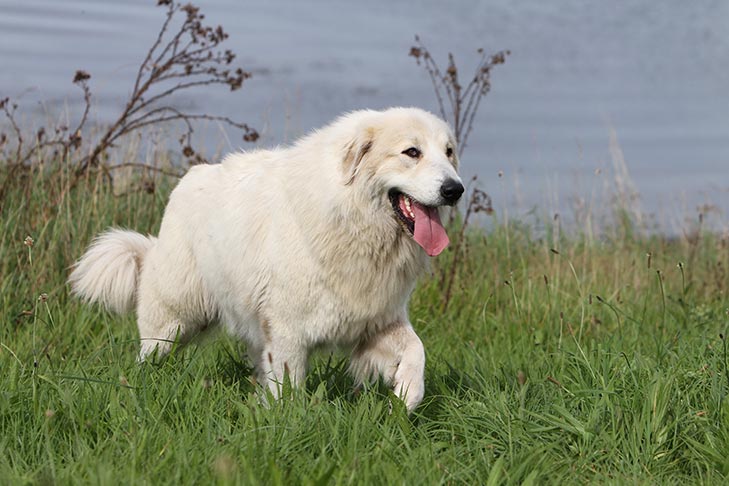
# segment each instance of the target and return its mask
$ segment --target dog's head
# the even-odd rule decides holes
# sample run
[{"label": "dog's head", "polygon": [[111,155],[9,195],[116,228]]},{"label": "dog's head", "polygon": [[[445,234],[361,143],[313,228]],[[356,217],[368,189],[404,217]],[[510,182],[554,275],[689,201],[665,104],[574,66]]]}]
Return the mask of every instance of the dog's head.
[{"label": "dog's head", "polygon": [[457,172],[458,162],[454,135],[446,123],[428,112],[413,108],[394,108],[380,112],[367,111],[350,114],[348,118],[354,125],[353,138],[346,147],[343,166],[344,180],[345,185],[364,185],[376,200],[382,201],[382,205],[399,224],[431,257],[439,254],[447,245],[449,241],[440,219],[439,208],[456,204],[465,189]]}]

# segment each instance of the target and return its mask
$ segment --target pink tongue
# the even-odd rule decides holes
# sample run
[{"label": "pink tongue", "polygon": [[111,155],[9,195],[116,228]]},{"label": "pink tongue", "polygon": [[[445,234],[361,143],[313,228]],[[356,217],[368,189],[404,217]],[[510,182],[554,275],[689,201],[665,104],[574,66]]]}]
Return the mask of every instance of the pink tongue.
[{"label": "pink tongue", "polygon": [[449,239],[442,225],[438,212],[436,208],[426,207],[412,200],[412,209],[415,216],[414,235],[415,240],[426,252],[430,256],[435,256],[441,253],[449,243]]}]

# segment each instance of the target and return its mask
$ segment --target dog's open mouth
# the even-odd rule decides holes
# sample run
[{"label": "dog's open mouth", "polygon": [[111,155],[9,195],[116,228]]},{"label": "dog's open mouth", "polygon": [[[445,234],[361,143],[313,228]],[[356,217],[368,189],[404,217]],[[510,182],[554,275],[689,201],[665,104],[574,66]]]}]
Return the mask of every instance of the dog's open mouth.
[{"label": "dog's open mouth", "polygon": [[429,256],[435,256],[441,253],[449,243],[449,239],[441,222],[437,208],[424,205],[408,195],[393,189],[388,195],[397,219],[412,236],[415,241],[424,249]]}]

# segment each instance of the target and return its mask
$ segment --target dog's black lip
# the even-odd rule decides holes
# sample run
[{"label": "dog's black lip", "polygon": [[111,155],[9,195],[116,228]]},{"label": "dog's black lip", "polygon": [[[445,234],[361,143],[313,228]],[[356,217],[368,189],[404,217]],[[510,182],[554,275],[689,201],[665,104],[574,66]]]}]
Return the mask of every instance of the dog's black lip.
[{"label": "dog's black lip", "polygon": [[394,212],[402,226],[408,230],[411,235],[414,234],[414,221],[404,215],[401,210],[399,206],[399,196],[404,195],[408,197],[412,200],[414,200],[412,197],[396,189],[391,189],[388,194]]}]

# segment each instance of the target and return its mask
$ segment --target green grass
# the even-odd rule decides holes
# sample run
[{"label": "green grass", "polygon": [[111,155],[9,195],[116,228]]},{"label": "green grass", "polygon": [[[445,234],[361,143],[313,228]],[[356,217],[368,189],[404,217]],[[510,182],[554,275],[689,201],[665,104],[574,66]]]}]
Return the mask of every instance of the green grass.
[{"label": "green grass", "polygon": [[[96,233],[112,224],[155,233],[171,185],[158,180],[155,191],[115,195],[100,178],[89,178],[68,191],[67,170],[36,167],[7,194],[0,217],[0,300],[0,476],[3,484],[61,483],[146,484],[271,483],[475,484],[674,483],[724,484],[729,476],[729,414],[726,340],[729,275],[729,240],[709,233],[675,239],[641,236],[622,223],[595,240],[579,233],[559,234],[554,227],[538,233],[524,225],[494,221],[490,231],[469,230],[462,246],[456,236],[450,250],[436,260],[433,276],[421,282],[411,302],[411,318],[427,349],[426,392],[423,404],[409,417],[381,385],[354,394],[343,355],[320,355],[313,360],[305,389],[264,409],[256,396],[243,345],[225,338],[181,349],[159,364],[136,365],[136,331],[133,316],[118,317],[70,299],[65,282],[67,269]],[[444,306],[442,289],[453,271],[452,299]],[[454,268],[452,263],[457,247],[463,256]],[[35,239],[31,248],[23,243],[27,235]]]}]

